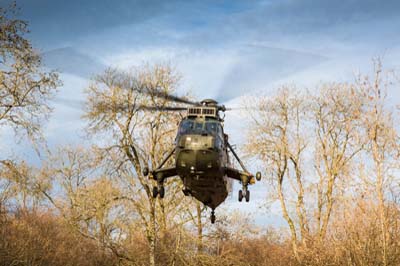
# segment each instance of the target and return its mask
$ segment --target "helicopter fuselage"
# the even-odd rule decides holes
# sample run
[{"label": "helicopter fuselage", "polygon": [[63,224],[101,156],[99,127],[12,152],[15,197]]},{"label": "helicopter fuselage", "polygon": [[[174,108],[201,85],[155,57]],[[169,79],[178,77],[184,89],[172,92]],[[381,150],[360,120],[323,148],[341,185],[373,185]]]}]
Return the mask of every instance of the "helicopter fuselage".
[{"label": "helicopter fuselage", "polygon": [[[225,112],[225,106],[218,106],[216,101],[208,99],[202,101],[200,106],[189,107],[186,117],[181,121],[175,141],[175,147],[166,157],[156,169],[152,171],[150,176],[157,181],[157,187],[153,187],[153,195],[154,199],[158,194],[162,199],[165,193],[164,184],[164,179],[175,176],[179,176],[183,182],[184,186],[183,193],[186,195],[190,195],[212,209],[211,222],[215,222],[214,210],[218,206],[227,198],[232,186],[232,180],[236,180],[242,183],[242,190],[239,190],[239,201],[245,198],[247,203],[250,198],[250,192],[247,185],[255,183],[254,176],[248,172],[231,145],[228,143],[228,135],[224,134],[223,127],[223,118],[219,115],[219,111]],[[233,154],[243,170],[237,169],[231,165],[228,154],[228,150]],[[172,167],[162,167],[173,154],[175,154],[175,165]],[[146,167],[143,174],[148,176],[149,172]],[[261,179],[261,174],[257,173],[257,179]]]},{"label": "helicopter fuselage", "polygon": [[209,121],[193,120],[194,125],[201,124],[205,125],[213,123],[215,131],[213,132],[207,131],[199,132],[196,134],[191,133],[187,134],[178,134],[176,146],[176,155],[175,160],[177,173],[183,181],[185,194],[189,194],[206,205],[214,209],[224,201],[227,197],[230,184],[225,169],[229,164],[229,160],[224,137],[223,132],[219,133],[217,128],[220,127],[218,121]]}]

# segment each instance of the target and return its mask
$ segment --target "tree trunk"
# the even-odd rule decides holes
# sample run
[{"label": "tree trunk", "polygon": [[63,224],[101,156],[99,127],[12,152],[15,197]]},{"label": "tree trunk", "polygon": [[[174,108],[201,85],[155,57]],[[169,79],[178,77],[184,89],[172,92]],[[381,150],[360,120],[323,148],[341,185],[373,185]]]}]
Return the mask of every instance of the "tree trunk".
[{"label": "tree trunk", "polygon": [[300,263],[300,258],[298,253],[297,242],[297,238],[296,229],[293,221],[290,217],[287,210],[285,199],[283,193],[282,183],[284,174],[282,173],[279,178],[278,183],[278,192],[284,219],[286,220],[289,226],[291,235],[291,240],[292,250],[295,257],[298,263]]},{"label": "tree trunk", "polygon": [[199,254],[202,251],[203,247],[203,241],[202,237],[203,231],[203,227],[201,217],[201,212],[202,212],[200,203],[198,202],[196,202],[197,216],[197,238],[198,236],[197,242],[198,240],[197,246],[197,250]]},{"label": "tree trunk", "polygon": [[330,177],[329,177],[326,194],[327,203],[326,206],[325,214],[322,221],[322,225],[321,229],[319,233],[319,239],[321,243],[325,238],[327,231],[331,213],[333,208],[333,190],[335,182],[336,176],[332,176]]},{"label": "tree trunk", "polygon": [[148,233],[149,253],[149,266],[155,266],[156,248],[156,228],[155,213],[154,204],[153,202],[152,211],[150,217]]},{"label": "tree trunk", "polygon": [[388,232],[387,219],[385,211],[384,184],[384,178],[382,162],[383,160],[379,154],[379,149],[377,143],[373,143],[373,157],[375,161],[376,175],[377,180],[376,183],[376,188],[378,199],[379,217],[381,230],[382,252],[382,260],[383,266],[388,265],[387,259],[388,247],[388,237],[389,239]]}]

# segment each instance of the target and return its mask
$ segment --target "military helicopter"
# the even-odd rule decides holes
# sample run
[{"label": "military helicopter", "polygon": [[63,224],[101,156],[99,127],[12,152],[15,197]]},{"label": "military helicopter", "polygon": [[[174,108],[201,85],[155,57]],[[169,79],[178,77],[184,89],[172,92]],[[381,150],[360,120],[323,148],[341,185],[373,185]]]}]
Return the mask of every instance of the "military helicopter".
[{"label": "military helicopter", "polygon": [[[175,141],[175,146],[163,160],[156,169],[150,171],[146,166],[143,170],[143,174],[149,177],[157,182],[157,186],[154,186],[152,193],[154,198],[158,197],[163,198],[165,194],[165,190],[164,183],[166,179],[179,176],[184,184],[183,193],[187,196],[192,196],[204,204],[212,209],[211,216],[211,223],[216,223],[215,210],[228,196],[230,184],[229,179],[237,180],[242,183],[242,188],[238,193],[238,200],[241,202],[244,198],[248,203],[250,199],[250,193],[248,186],[255,183],[255,177],[247,170],[228,140],[228,135],[224,133],[223,124],[224,120],[220,113],[227,111],[224,105],[218,105],[217,101],[210,99],[206,99],[199,102],[193,102],[174,96],[162,94],[157,96],[181,103],[186,103],[190,107],[163,107],[161,111],[181,111],[186,110],[186,115],[180,123]],[[230,161],[229,152],[231,152],[242,168],[241,170],[234,168]],[[175,165],[171,167],[164,167],[165,163],[174,155],[175,157]],[[261,173],[257,171],[256,179],[261,181]]]},{"label": "military helicopter", "polygon": [[[139,109],[146,111],[176,111],[181,112],[186,110],[186,116],[180,121],[174,147],[154,170],[150,170],[146,167],[143,168],[143,175],[155,180],[157,185],[153,187],[152,194],[153,198],[164,198],[165,192],[164,182],[168,179],[174,177],[180,177],[184,185],[183,192],[185,196],[191,196],[211,208],[211,223],[216,223],[215,210],[228,196],[233,179],[241,182],[243,188],[238,191],[238,199],[241,203],[244,198],[246,202],[250,202],[250,193],[248,186],[255,183],[256,179],[261,181],[261,173],[257,172],[256,177],[248,171],[228,140],[228,135],[224,133],[223,124],[224,120],[222,114],[229,110],[223,105],[218,105],[218,102],[212,99],[206,99],[199,102],[191,101],[181,97],[165,93],[161,91],[153,90],[151,95],[156,97],[163,98],[169,101],[187,105],[187,107],[171,106],[140,106]],[[240,164],[242,170],[235,169],[230,160],[229,151]],[[77,102],[59,98],[59,102],[75,108]],[[175,161],[174,167],[163,167],[174,155]],[[107,110],[112,107],[101,103],[97,108]],[[139,93],[150,94],[144,90],[140,90]],[[124,109],[124,104],[118,108]]]}]

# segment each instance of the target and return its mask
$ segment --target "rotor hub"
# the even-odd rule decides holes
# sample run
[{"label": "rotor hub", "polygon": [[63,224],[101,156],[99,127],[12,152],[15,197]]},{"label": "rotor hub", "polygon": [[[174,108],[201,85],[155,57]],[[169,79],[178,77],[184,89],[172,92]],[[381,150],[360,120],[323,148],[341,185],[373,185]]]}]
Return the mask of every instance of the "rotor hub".
[{"label": "rotor hub", "polygon": [[217,106],[218,102],[216,100],[210,99],[205,99],[200,102],[201,105],[210,106]]}]

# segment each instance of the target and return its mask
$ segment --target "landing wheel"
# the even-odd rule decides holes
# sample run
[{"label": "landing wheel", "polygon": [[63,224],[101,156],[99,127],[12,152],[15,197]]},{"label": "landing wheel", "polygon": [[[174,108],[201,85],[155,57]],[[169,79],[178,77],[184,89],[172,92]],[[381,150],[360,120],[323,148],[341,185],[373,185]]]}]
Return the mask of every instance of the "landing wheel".
[{"label": "landing wheel", "polygon": [[164,198],[165,193],[165,189],[164,186],[161,186],[158,192],[158,193],[160,197],[160,198]]},{"label": "landing wheel", "polygon": [[210,219],[211,217],[211,223],[214,224],[216,219],[215,214],[213,209],[212,211]]},{"label": "landing wheel", "polygon": [[257,172],[256,175],[257,182],[258,181],[262,180],[261,179],[261,172]]},{"label": "landing wheel", "polygon": [[153,198],[156,198],[158,194],[158,188],[157,187],[153,187],[152,194]]},{"label": "landing wheel", "polygon": [[149,171],[148,167],[144,167],[142,172],[144,176],[148,176],[149,172]]},{"label": "landing wheel", "polygon": [[238,197],[239,202],[242,202],[243,196],[243,191],[241,190],[239,190]]},{"label": "landing wheel", "polygon": [[249,189],[246,193],[245,198],[247,203],[248,201],[249,203],[250,197],[250,193]]},{"label": "landing wheel", "polygon": [[190,194],[190,191],[186,188],[185,187],[182,191],[186,197],[187,196]]}]

